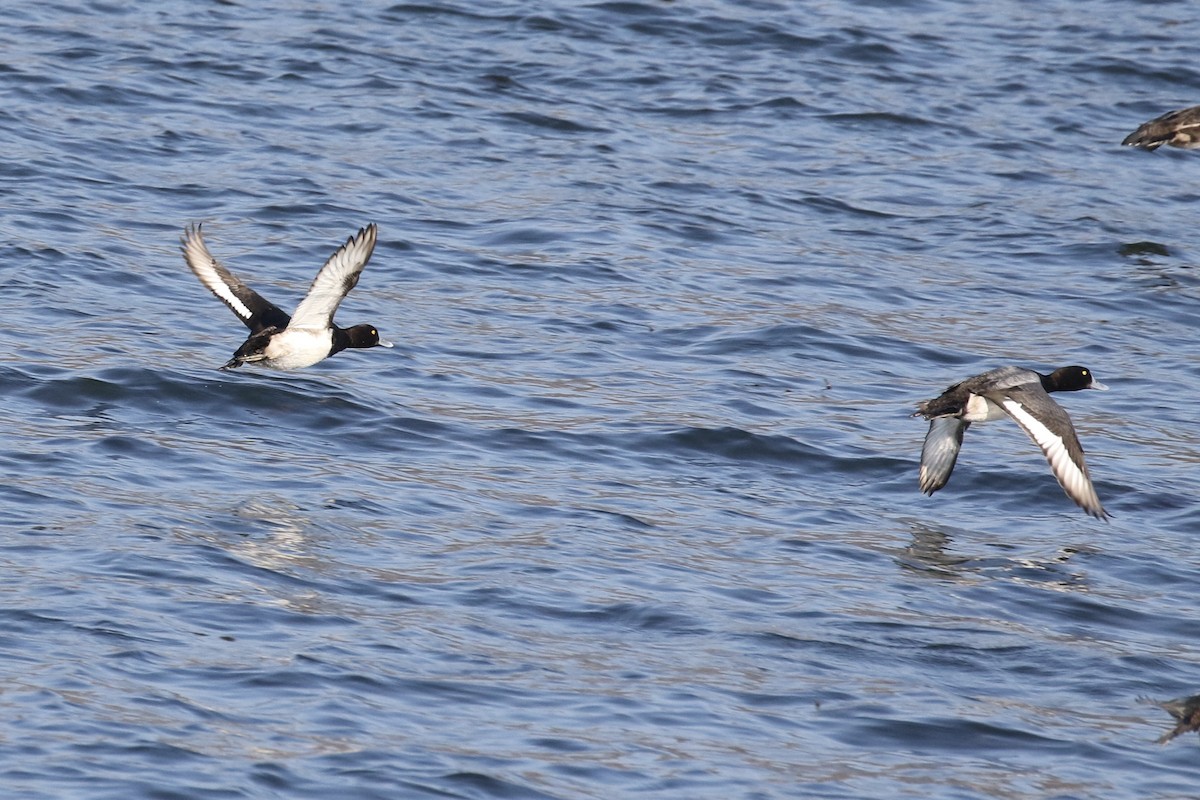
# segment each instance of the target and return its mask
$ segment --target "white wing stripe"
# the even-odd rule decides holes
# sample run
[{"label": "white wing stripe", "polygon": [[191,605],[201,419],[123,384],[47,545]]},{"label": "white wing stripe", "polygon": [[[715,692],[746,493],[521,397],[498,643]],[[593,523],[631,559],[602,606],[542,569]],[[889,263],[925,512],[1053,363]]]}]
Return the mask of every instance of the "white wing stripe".
[{"label": "white wing stripe", "polygon": [[251,319],[252,312],[230,289],[215,268],[215,259],[208,251],[198,231],[189,230],[185,241],[185,256],[189,266],[200,282],[244,320]]},{"label": "white wing stripe", "polygon": [[1070,497],[1086,510],[1098,516],[1104,513],[1099,499],[1084,466],[1074,463],[1062,438],[1048,429],[1042,422],[1032,415],[1018,402],[1010,398],[1004,398],[1000,402],[1009,414],[1039,446],[1047,459],[1058,481]]}]

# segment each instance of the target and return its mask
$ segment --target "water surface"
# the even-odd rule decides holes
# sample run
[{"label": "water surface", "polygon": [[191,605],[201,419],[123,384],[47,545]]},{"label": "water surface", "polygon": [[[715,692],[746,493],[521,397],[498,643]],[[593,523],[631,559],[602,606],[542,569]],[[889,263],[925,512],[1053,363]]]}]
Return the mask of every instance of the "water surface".
[{"label": "water surface", "polygon": [[[686,3],[396,4],[368,2],[349,8],[280,2],[40,5],[0,19],[2,85],[0,392],[3,423],[0,783],[19,798],[964,798],[1192,798],[1197,774],[1194,737],[1155,746],[1169,719],[1136,699],[1200,691],[1195,576],[1197,397],[1196,153],[1124,151],[1117,143],[1144,119],[1200,101],[1192,44],[1200,33],[1188,3]],[[931,499],[916,490],[923,427],[911,407],[959,378],[1005,363],[1090,366],[1113,391],[1066,396],[1111,523],[1092,521],[1071,504],[1015,425],[974,428],[950,486]],[[326,256],[360,226],[374,221],[381,241],[338,321],[374,323],[397,348],[344,353],[303,373],[219,372],[245,332],[185,269],[176,244],[185,224],[203,221],[211,250],[274,303],[291,309]]]}]

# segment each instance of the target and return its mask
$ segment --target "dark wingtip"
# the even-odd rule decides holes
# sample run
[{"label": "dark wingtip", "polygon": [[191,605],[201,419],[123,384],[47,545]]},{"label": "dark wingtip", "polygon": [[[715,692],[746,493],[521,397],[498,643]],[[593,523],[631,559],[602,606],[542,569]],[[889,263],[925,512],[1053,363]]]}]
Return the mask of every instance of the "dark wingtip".
[{"label": "dark wingtip", "polygon": [[193,233],[198,234],[200,233],[201,223],[189,223],[184,227],[184,232],[180,237],[181,250],[186,254],[187,244]]},{"label": "dark wingtip", "polygon": [[356,233],[348,237],[343,247],[346,247],[360,243],[369,238],[373,240],[371,246],[372,252],[378,241],[378,229],[376,224],[372,222],[358,229]]},{"label": "dark wingtip", "polygon": [[1096,508],[1093,509],[1078,503],[1083,511],[1090,516],[1106,522],[1111,522],[1112,516],[1103,506],[1098,504]]}]

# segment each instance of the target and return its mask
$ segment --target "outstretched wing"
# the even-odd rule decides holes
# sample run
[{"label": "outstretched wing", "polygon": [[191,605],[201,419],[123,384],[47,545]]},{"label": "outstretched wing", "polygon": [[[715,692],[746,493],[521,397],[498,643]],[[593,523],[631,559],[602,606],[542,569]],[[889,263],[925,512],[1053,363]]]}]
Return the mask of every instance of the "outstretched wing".
[{"label": "outstretched wing", "polygon": [[931,420],[929,429],[922,449],[919,475],[921,492],[931,495],[947,483],[955,465],[961,448],[964,434],[970,423],[955,417],[938,417]]},{"label": "outstretched wing", "polygon": [[357,283],[360,275],[372,254],[377,238],[377,227],[371,223],[353,236],[329,258],[314,280],[307,295],[294,312],[291,327],[323,329],[329,326],[336,311],[342,300]]},{"label": "outstretched wing", "polygon": [[[1046,396],[1037,395],[1039,412],[1044,412],[1047,419],[1046,423],[1032,415],[1025,407],[1028,403],[1022,403],[1026,390],[1019,388],[994,399],[1042,450],[1056,478],[1067,495],[1087,513],[1099,519],[1106,519],[1110,516],[1103,508],[1090,478],[1084,459],[1083,450],[1066,410]],[[1065,432],[1061,436],[1053,432],[1054,428]],[[1046,399],[1050,400],[1049,407],[1045,406]]]},{"label": "outstretched wing", "polygon": [[287,314],[260,296],[230,272],[211,255],[204,242],[200,224],[186,227],[185,234],[181,239],[182,250],[186,263],[202,284],[231,309],[253,334],[272,327],[284,329],[291,320]]}]

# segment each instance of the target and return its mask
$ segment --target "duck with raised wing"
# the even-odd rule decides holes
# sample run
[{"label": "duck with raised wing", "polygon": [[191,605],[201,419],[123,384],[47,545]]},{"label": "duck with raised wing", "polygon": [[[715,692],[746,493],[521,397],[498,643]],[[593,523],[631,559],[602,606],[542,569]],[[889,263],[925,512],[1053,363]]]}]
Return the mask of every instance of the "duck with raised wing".
[{"label": "duck with raised wing", "polygon": [[1122,145],[1137,147],[1152,151],[1165,144],[1178,148],[1191,149],[1200,148],[1200,105],[1170,112],[1144,123],[1122,141]]},{"label": "duck with raised wing", "polygon": [[247,363],[280,370],[294,370],[311,366],[346,348],[393,347],[391,343],[381,339],[376,327],[364,324],[342,329],[332,323],[333,317],[343,299],[355,286],[376,245],[377,227],[371,223],[351,237],[331,256],[318,273],[305,297],[290,316],[248,287],[213,257],[206,247],[199,225],[188,226],[181,240],[185,262],[204,286],[229,307],[250,330],[250,336],[221,369],[235,368]]},{"label": "duck with raised wing", "polygon": [[930,495],[946,485],[957,460],[965,432],[971,423],[996,420],[1007,416],[1014,420],[1042,450],[1055,476],[1067,495],[1087,513],[1100,519],[1108,519],[1090,479],[1082,448],[1067,412],[1050,397],[1049,392],[1107,388],[1087,368],[1076,366],[1063,367],[1047,375],[1016,366],[1005,366],[967,379],[951,386],[939,397],[920,403],[914,415],[931,421],[922,450],[919,480],[921,491]]}]

